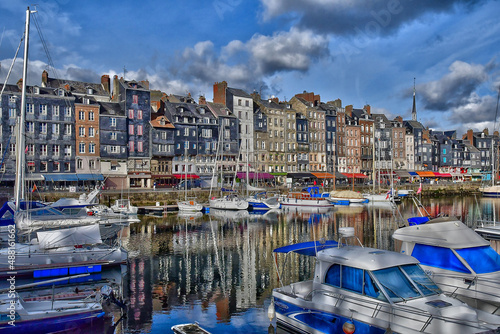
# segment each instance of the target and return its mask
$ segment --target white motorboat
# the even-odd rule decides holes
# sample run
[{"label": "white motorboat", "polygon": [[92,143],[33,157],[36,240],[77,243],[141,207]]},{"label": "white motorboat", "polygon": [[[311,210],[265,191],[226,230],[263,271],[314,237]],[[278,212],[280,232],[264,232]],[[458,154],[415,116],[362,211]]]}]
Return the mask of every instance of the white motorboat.
[{"label": "white motorboat", "polygon": [[138,211],[137,207],[132,205],[129,199],[116,199],[115,204],[111,206],[111,209],[116,213],[120,213],[130,215],[136,215]]},{"label": "white motorboat", "polygon": [[281,205],[284,206],[298,206],[321,207],[332,207],[335,205],[329,201],[327,194],[323,194],[319,192],[319,187],[308,187],[303,189],[299,192],[289,192],[286,197],[282,198]]},{"label": "white motorboat", "polygon": [[187,200],[177,202],[178,210],[182,212],[195,212],[203,210],[203,205],[199,203],[194,199],[185,199]]},{"label": "white motorboat", "polygon": [[441,289],[446,293],[457,297],[472,306],[493,313],[500,314],[500,255],[490,246],[489,242],[484,239],[473,230],[454,217],[443,217],[430,220],[422,224],[400,228],[394,232],[393,238],[402,242],[401,252],[419,259],[421,265]]},{"label": "white motorboat", "polygon": [[[283,283],[286,267],[280,272],[277,267],[281,286],[273,290],[273,301],[269,310],[270,319],[276,313],[278,327],[301,333],[456,333],[484,333],[496,330],[500,324],[500,317],[471,307],[459,300],[445,295],[425,273],[415,258],[394,252],[353,245],[340,245],[333,241],[321,242],[316,241],[282,247],[274,250],[274,254],[294,252],[303,255],[316,257],[313,279],[291,283],[287,285]],[[354,228],[345,228],[338,231],[344,236],[354,236]],[[280,262],[275,258],[276,265]]]},{"label": "white motorboat", "polygon": [[209,199],[209,206],[211,209],[230,210],[247,210],[250,204],[245,200],[239,197],[235,194],[230,194],[225,196],[218,198],[213,197]]}]

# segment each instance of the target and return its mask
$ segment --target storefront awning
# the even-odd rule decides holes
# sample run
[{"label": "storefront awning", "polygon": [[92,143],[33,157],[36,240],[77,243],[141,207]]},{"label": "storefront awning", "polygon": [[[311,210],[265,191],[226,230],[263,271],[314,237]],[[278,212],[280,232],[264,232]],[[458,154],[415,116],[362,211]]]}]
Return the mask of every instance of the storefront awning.
[{"label": "storefront awning", "polygon": [[368,178],[368,176],[361,173],[342,173],[343,175],[349,179],[352,179],[353,177],[359,179],[363,179]]},{"label": "storefront awning", "polygon": [[77,176],[77,174],[72,173],[68,173],[60,174],[62,173],[58,173],[56,174],[43,174],[43,176],[46,182],[49,181],[55,182],[62,181],[77,181],[79,180]]},{"label": "storefront awning", "polygon": [[40,173],[28,173],[25,178],[25,180],[30,181],[40,181],[44,180],[43,175]]},{"label": "storefront awning", "polygon": [[449,173],[442,173],[434,172],[435,176],[438,177],[450,177],[451,179],[452,175]]},{"label": "storefront awning", "polygon": [[321,179],[332,179],[334,178],[333,174],[328,173],[324,172],[314,172],[310,174],[314,175],[316,178]]},{"label": "storefront awning", "polygon": [[288,173],[287,176],[289,178],[299,178],[297,179],[304,178],[315,178],[313,177],[315,176],[310,173]]},{"label": "storefront awning", "polygon": [[408,171],[404,170],[397,170],[396,173],[397,176],[402,177],[411,177],[410,173]]},{"label": "storefront awning", "polygon": [[93,180],[96,181],[103,181],[104,179],[103,175],[101,174],[77,174],[78,180],[85,181]]},{"label": "storefront awning", "polygon": [[412,176],[418,176],[418,174],[417,173],[413,171],[409,171],[408,173]]},{"label": "storefront awning", "polygon": [[194,174],[173,174],[173,176],[177,179],[199,179],[200,177],[198,175]]},{"label": "storefront awning", "polygon": [[435,177],[435,174],[433,172],[429,171],[417,171],[417,174],[421,177]]},{"label": "storefront awning", "polygon": [[343,174],[337,171],[335,173],[335,178],[338,179],[347,179],[347,177]]},{"label": "storefront awning", "polygon": [[[274,176],[268,173],[263,173],[265,172],[260,173],[252,172],[248,172],[248,178],[253,180],[254,179],[273,179],[274,177]],[[237,174],[237,178],[242,179],[246,179],[247,177],[247,173],[245,172],[238,172]]]}]

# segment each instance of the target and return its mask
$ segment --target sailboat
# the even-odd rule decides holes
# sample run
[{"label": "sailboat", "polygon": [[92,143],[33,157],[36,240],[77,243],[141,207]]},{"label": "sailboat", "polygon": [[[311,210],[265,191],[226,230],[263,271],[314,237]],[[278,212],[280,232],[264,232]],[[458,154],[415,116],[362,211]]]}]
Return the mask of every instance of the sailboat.
[{"label": "sailboat", "polygon": [[[59,229],[55,231],[38,232],[36,238],[27,243],[20,243],[9,236],[9,248],[0,249],[0,274],[15,271],[22,273],[31,273],[36,270],[70,268],[88,266],[95,264],[124,263],[128,257],[127,252],[120,247],[112,247],[102,244],[98,224],[67,229]],[[9,231],[17,237],[18,229],[25,227],[21,225],[31,221],[32,215],[36,215],[40,209],[30,210],[21,210],[25,168],[24,161],[24,126],[18,126],[18,140],[16,144],[16,155],[15,206],[14,224],[8,226]],[[24,124],[26,108],[26,83],[28,54],[30,10],[28,6],[26,17],[25,42],[21,111],[19,124]],[[46,219],[43,223],[57,225],[57,222]],[[15,251],[15,261],[12,265],[11,257],[12,251]],[[76,219],[71,219],[67,221],[75,221],[80,225],[80,221]],[[50,239],[50,243],[45,242]]]},{"label": "sailboat", "polygon": [[[86,300],[62,301],[54,300],[30,302],[26,302],[14,291],[0,295],[0,330],[4,333],[35,332],[55,332],[67,329],[69,325],[86,325],[94,323],[104,316],[100,299]],[[26,13],[26,22],[24,40],[24,56],[21,112],[18,141],[16,143],[17,158],[16,163],[16,184],[15,188],[16,204],[16,211],[19,211],[24,178],[24,156],[23,152],[24,146],[24,123],[26,107],[26,88],[30,16],[32,12],[28,6]],[[24,253],[18,248],[24,246],[9,239],[9,248],[1,249],[0,262],[7,264],[6,273],[11,280],[13,275],[19,269],[23,271],[23,267],[17,267],[22,259],[27,259],[26,264],[31,271],[40,268],[41,260],[48,264],[52,259],[52,254],[49,253],[39,257],[32,253]],[[66,262],[70,262],[71,255],[66,253]],[[14,262],[10,257],[14,251]],[[39,260],[33,261],[34,256]],[[11,225],[15,230],[15,226]]]},{"label": "sailboat", "polygon": [[187,197],[187,186],[188,182],[187,173],[188,166],[187,161],[187,156],[188,150],[187,143],[185,143],[185,147],[184,162],[185,160],[184,169],[185,178],[184,185],[184,200],[182,201],[177,201],[178,210],[181,211],[200,211],[203,209],[203,205],[197,202],[196,199]]},{"label": "sailboat", "polygon": [[[247,210],[250,204],[245,200],[239,197],[236,193],[232,192],[230,194],[216,198],[215,196],[211,196],[212,186],[210,192],[209,203],[209,207],[214,209],[229,210]],[[216,158],[214,172],[215,173],[217,169],[217,156]],[[224,178],[222,174],[221,179],[221,185],[222,186],[224,182]],[[220,130],[219,144],[223,135]],[[219,145],[222,151],[223,145]],[[221,187],[221,194],[224,189]],[[221,157],[223,155],[221,151]],[[220,161],[223,161],[222,157]],[[212,178],[214,180],[214,174]]]}]

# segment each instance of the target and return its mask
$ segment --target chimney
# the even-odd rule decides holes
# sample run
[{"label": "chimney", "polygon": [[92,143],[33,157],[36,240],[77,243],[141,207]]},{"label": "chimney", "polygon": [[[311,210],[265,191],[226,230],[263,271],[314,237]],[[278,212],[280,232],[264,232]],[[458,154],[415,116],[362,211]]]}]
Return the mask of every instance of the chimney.
[{"label": "chimney", "polygon": [[251,95],[254,101],[258,102],[262,101],[261,100],[260,94],[255,91],[251,94]]},{"label": "chimney", "polygon": [[278,104],[279,104],[279,98],[277,97],[272,97],[271,100],[272,101]]},{"label": "chimney", "polygon": [[345,114],[349,116],[350,117],[352,117],[353,105],[347,105],[345,108]]},{"label": "chimney", "polygon": [[144,81],[140,81],[141,85],[146,89],[148,90],[150,89],[149,86],[150,88],[149,81],[147,80],[142,80]]},{"label": "chimney", "polygon": [[198,104],[201,105],[205,105],[207,104],[205,96],[201,95],[200,94]]},{"label": "chimney", "polygon": [[400,116],[398,116],[394,119],[400,123],[404,122],[403,121],[403,118]]},{"label": "chimney", "polygon": [[66,84],[64,87],[65,90],[69,92],[70,91],[70,87],[69,84]]},{"label": "chimney", "polygon": [[47,87],[48,79],[48,73],[45,69],[42,73],[42,87]]},{"label": "chimney", "polygon": [[22,91],[23,80],[22,78],[18,80],[16,84],[19,90]]},{"label": "chimney", "polygon": [[[371,106],[369,105],[365,105],[364,108],[365,112],[369,115],[371,115]],[[401,121],[402,123],[402,120]]]},{"label": "chimney", "polygon": [[109,94],[110,94],[110,80],[109,75],[102,75],[101,78],[101,84],[104,90]]},{"label": "chimney", "polygon": [[213,88],[213,102],[222,104],[226,106],[226,90],[228,86],[226,81],[221,81],[223,82],[218,82],[214,83]]},{"label": "chimney", "polygon": [[119,80],[117,75],[116,74],[113,78],[113,84],[112,101],[114,102],[118,102],[119,98],[118,96],[119,94]]}]

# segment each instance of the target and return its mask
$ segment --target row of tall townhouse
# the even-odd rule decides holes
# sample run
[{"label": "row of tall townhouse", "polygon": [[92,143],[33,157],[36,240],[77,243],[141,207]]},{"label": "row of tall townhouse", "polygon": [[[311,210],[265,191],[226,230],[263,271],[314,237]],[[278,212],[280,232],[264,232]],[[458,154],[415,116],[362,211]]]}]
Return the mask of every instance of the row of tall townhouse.
[{"label": "row of tall townhouse", "polygon": [[[369,104],[358,110],[351,105],[343,107],[341,99],[322,103],[320,96],[310,92],[298,93],[288,101],[280,101],[276,98],[263,99],[256,93],[249,94],[243,90],[229,87],[226,81],[213,84],[213,102],[208,102],[202,95],[197,102],[192,96],[169,95],[150,89],[149,82],[131,80],[103,75],[99,84],[52,78],[44,70],[41,85],[29,86],[27,91],[25,135],[26,141],[25,153],[28,179],[50,182],[80,182],[105,180],[105,187],[119,189],[131,187],[171,187],[184,178],[201,178],[209,180],[215,175],[224,179],[224,183],[230,183],[236,174],[247,171],[272,174],[278,182],[283,183],[288,173],[318,172],[323,173],[348,173],[354,176],[371,177],[375,169],[386,173],[391,170],[412,171],[491,170],[493,146],[499,149],[498,133],[490,135],[487,130],[476,132],[469,130],[460,140],[454,131],[436,131],[426,128],[416,120],[416,110],[414,101],[411,121],[400,117],[390,120],[383,114],[373,114]],[[7,85],[0,101],[1,120],[2,183],[9,186],[15,178],[16,124],[20,111],[21,97],[20,82],[16,85]]]}]

